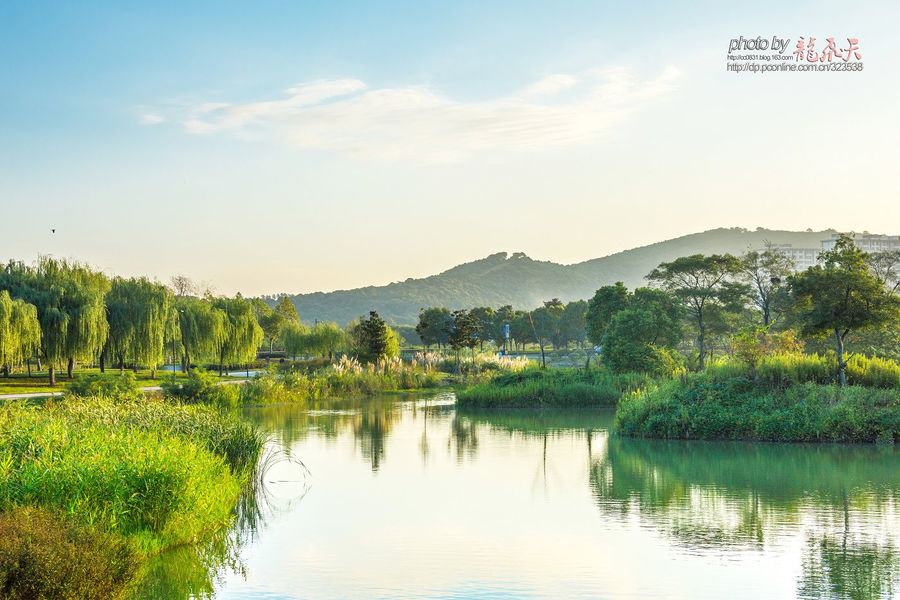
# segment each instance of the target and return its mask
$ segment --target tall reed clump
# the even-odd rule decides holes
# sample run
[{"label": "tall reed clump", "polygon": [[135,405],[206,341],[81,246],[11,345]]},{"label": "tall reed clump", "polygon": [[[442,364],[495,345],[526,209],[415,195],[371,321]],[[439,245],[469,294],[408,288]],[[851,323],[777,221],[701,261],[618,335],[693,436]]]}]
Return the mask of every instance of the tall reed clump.
[{"label": "tall reed clump", "polygon": [[631,373],[616,375],[605,369],[541,369],[535,367],[515,372],[498,375],[491,380],[457,391],[457,405],[461,408],[480,408],[539,407],[612,406],[626,393],[644,386],[651,380],[649,376]]},{"label": "tall reed clump", "polygon": [[136,573],[137,561],[134,551],[123,537],[75,523],[63,515],[46,509],[31,507],[16,507],[0,513],[0,597],[12,600],[27,600],[41,598],[62,598],[96,600],[122,597]]},{"label": "tall reed clump", "polygon": [[126,537],[139,554],[148,555],[172,546],[194,542],[209,533],[226,526],[233,520],[233,509],[263,444],[259,434],[250,426],[207,407],[184,407],[148,399],[140,402],[99,399],[74,399],[41,407],[16,404],[0,407],[0,509],[32,505],[61,511],[74,521]]},{"label": "tall reed clump", "polygon": [[736,439],[770,441],[893,443],[900,438],[900,389],[851,386],[842,389],[833,384],[799,383],[783,388],[773,388],[765,381],[757,382],[748,377],[720,378],[721,374],[697,373],[631,393],[620,401],[616,413],[615,427],[621,434],[644,437],[692,439]]},{"label": "tall reed clump", "polygon": [[[753,366],[735,358],[727,358],[718,360],[708,366],[705,372],[708,376],[718,381],[724,381],[735,378],[751,378],[757,383],[773,390],[785,389],[789,386],[810,383],[825,385],[837,382],[837,365],[835,355],[808,354],[797,352],[776,353],[759,357]],[[890,388],[900,386],[900,364],[890,359],[854,354],[847,360],[847,375],[849,384],[867,387]]]}]

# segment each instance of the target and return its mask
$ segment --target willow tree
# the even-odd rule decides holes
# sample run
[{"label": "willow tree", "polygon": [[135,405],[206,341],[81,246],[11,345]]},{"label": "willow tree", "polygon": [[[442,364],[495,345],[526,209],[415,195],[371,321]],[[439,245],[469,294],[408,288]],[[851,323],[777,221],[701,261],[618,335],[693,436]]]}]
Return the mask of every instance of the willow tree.
[{"label": "willow tree", "polygon": [[226,335],[225,321],[226,317],[225,312],[215,307],[209,298],[180,297],[176,300],[175,307],[178,324],[178,338],[181,343],[183,367],[185,371],[189,371],[193,361],[215,359]]},{"label": "willow tree", "polygon": [[36,307],[41,332],[40,355],[47,363],[50,386],[56,384],[56,368],[67,361],[70,377],[76,358],[92,358],[100,354],[105,343],[108,331],[104,301],[104,297],[110,285],[105,276],[79,263],[43,257],[33,266],[28,266],[21,262],[9,262],[0,274],[0,289],[7,289],[12,297],[19,298]]},{"label": "willow tree", "polygon": [[143,365],[150,367],[154,379],[157,367],[163,359],[164,345],[170,314],[171,291],[162,284],[152,282],[145,278],[126,279],[118,277],[113,280],[106,302],[109,325],[108,351],[112,353],[117,360],[120,370],[124,370],[125,362],[130,361],[134,366]]},{"label": "willow tree", "polygon": [[10,368],[29,360],[39,346],[41,332],[36,307],[19,299],[12,299],[8,291],[0,289],[0,364],[3,368],[4,373],[8,378]]},{"label": "willow tree", "polygon": [[309,348],[309,332],[306,326],[298,321],[296,322],[289,322],[282,330],[280,336],[280,342],[286,354],[294,359],[300,354],[305,354]]},{"label": "willow tree", "polygon": [[68,327],[66,337],[67,378],[72,379],[76,360],[91,360],[101,354],[106,343],[109,329],[106,313],[105,298],[110,289],[110,281],[104,274],[77,262],[59,261],[47,258],[42,260],[46,268],[56,271],[64,282],[69,309]]},{"label": "willow tree", "polygon": [[225,363],[234,364],[248,363],[254,359],[263,341],[265,335],[257,319],[253,304],[239,295],[234,298],[216,298],[213,302],[213,307],[223,312],[225,316],[224,325],[224,334],[220,341],[218,350],[219,375],[223,375]]}]

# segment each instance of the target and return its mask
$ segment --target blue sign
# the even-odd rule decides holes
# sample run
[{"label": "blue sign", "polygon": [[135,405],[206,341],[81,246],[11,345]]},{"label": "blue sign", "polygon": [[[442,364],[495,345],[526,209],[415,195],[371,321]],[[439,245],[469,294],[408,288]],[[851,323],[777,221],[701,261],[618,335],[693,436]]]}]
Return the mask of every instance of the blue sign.
[{"label": "blue sign", "polygon": [[510,337],[510,325],[508,324],[503,324],[502,327],[502,334],[504,339],[508,340]]}]

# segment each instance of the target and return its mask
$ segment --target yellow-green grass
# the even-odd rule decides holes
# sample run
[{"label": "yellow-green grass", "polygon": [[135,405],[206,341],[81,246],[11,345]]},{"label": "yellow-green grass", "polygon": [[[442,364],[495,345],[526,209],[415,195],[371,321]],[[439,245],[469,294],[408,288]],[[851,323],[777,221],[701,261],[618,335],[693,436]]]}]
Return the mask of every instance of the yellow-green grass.
[{"label": "yellow-green grass", "polygon": [[35,506],[60,512],[77,523],[126,538],[139,555],[146,556],[176,545],[191,543],[232,523],[236,500],[249,479],[262,445],[262,439],[254,427],[209,407],[176,405],[159,400],[145,398],[140,401],[68,398],[64,401],[33,405],[13,401],[0,407],[0,511],[19,506]]},{"label": "yellow-green grass", "polygon": [[[57,373],[57,386],[49,386],[47,371],[32,371],[30,378],[27,372],[21,370],[17,370],[8,377],[0,376],[0,395],[11,394],[46,393],[65,392],[69,382],[64,371]],[[157,370],[155,379],[151,379],[151,371],[147,369],[139,369],[134,375],[138,386],[142,388],[159,386],[163,380],[171,380],[173,376],[172,371]],[[96,375],[100,373],[99,367],[77,368],[73,374],[75,379],[81,378],[91,375]],[[219,381],[235,381],[234,377],[211,375]],[[179,371],[175,373],[176,379],[183,380],[187,378],[187,374]],[[106,375],[115,375],[119,373],[119,369],[107,368]],[[133,372],[130,368],[127,372]]]}]

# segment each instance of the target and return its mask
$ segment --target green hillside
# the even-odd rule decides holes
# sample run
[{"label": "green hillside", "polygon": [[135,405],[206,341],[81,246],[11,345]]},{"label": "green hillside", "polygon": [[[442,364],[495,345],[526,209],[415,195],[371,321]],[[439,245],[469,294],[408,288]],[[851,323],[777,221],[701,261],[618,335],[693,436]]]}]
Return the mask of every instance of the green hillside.
[{"label": "green hillside", "polygon": [[343,324],[373,309],[395,324],[414,324],[421,307],[437,305],[457,308],[510,305],[530,309],[547,299],[557,297],[565,301],[590,297],[598,287],[621,280],[631,287],[645,285],[644,276],[661,262],[696,253],[741,253],[750,248],[761,248],[766,240],[776,243],[788,243],[798,247],[820,247],[820,241],[829,237],[835,231],[798,232],[758,229],[753,231],[737,228],[721,228],[677,238],[570,265],[534,260],[521,253],[497,253],[476,261],[459,265],[437,275],[377,286],[323,293],[302,294],[291,297],[304,321],[329,320]]}]

